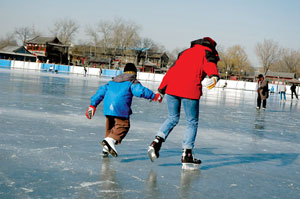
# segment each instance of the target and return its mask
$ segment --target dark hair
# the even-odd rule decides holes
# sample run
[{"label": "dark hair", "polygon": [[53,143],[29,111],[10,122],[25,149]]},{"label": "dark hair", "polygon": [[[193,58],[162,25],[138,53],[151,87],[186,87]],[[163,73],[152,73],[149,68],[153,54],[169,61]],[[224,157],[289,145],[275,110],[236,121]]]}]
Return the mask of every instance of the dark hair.
[{"label": "dark hair", "polygon": [[132,71],[136,73],[137,73],[137,69],[135,65],[132,63],[127,63],[124,68],[124,72],[128,71]]},{"label": "dark hair", "polygon": [[258,77],[259,78],[264,77],[263,74],[259,74]]}]

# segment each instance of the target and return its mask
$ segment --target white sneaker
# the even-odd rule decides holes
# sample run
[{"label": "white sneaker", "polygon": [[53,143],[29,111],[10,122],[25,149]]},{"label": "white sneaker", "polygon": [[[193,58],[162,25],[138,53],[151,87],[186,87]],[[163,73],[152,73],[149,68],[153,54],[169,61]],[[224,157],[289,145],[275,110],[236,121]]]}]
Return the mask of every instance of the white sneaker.
[{"label": "white sneaker", "polygon": [[117,151],[115,147],[116,140],[112,138],[108,137],[106,137],[101,143],[104,149],[108,151],[113,157],[117,157],[118,156]]}]

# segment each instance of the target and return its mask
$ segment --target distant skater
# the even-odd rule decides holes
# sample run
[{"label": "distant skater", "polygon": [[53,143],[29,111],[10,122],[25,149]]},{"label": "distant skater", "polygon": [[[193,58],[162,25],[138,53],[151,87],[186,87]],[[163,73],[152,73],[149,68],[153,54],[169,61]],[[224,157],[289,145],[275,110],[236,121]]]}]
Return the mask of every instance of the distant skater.
[{"label": "distant skater", "polygon": [[133,96],[152,100],[157,101],[160,94],[155,94],[149,89],[145,87],[136,79],[137,69],[133,63],[127,63],[124,69],[124,73],[116,77],[111,81],[104,85],[99,87],[98,91],[96,93],[91,99],[91,103],[89,107],[86,112],[86,118],[91,119],[94,115],[97,107],[101,101],[104,101],[103,108],[103,112],[106,117],[106,123],[105,138],[101,143],[103,146],[103,156],[106,157],[110,154],[114,157],[118,156],[115,144],[120,144],[129,131],[130,125],[130,118],[129,118],[132,113],[131,107],[132,101]]},{"label": "distant skater", "polygon": [[286,86],[284,82],[283,83],[279,85],[280,99],[283,103],[284,102],[286,101]]},{"label": "distant skater", "polygon": [[263,110],[267,109],[266,108],[268,95],[268,81],[264,79],[263,73],[258,75],[257,92],[258,93],[257,100],[257,105],[256,110],[259,111],[261,107],[261,103],[263,104],[262,107]]},{"label": "distant skater", "polygon": [[87,71],[86,67],[84,65],[84,75],[86,78]]},{"label": "distant skater", "polygon": [[298,100],[298,96],[296,92],[296,85],[294,84],[292,84],[291,88],[290,86],[291,93],[291,97],[293,100],[293,94],[295,94],[295,95]]},{"label": "distant skater", "polygon": [[206,36],[205,38],[197,40],[191,42],[191,47],[180,53],[175,63],[168,71],[164,77],[158,89],[158,92],[163,99],[164,94],[167,94],[168,117],[162,125],[156,135],[154,140],[148,148],[148,154],[152,162],[159,157],[159,152],[163,142],[165,142],[167,138],[175,126],[178,124],[180,116],[181,105],[183,105],[185,113],[187,125],[184,138],[182,144],[182,155],[181,160],[183,169],[196,169],[200,164],[202,160],[194,159],[192,152],[197,133],[199,114],[199,101],[202,94],[202,88],[201,81],[207,76],[210,78],[207,84],[207,88],[210,89],[214,87],[219,79],[219,75],[217,67],[217,63],[219,60],[218,54],[215,48],[217,44],[214,40]]},{"label": "distant skater", "polygon": [[223,91],[227,86],[227,82],[225,82],[222,88],[223,88]]}]

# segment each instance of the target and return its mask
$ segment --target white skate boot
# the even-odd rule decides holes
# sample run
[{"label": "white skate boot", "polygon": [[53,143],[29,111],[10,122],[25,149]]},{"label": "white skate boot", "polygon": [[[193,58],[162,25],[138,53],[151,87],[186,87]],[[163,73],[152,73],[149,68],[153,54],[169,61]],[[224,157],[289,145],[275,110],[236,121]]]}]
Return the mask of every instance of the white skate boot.
[{"label": "white skate boot", "polygon": [[154,140],[148,148],[148,155],[150,159],[152,162],[159,157],[159,151],[161,147],[162,143],[164,140],[164,139],[158,136],[156,136]]},{"label": "white skate boot", "polygon": [[115,147],[116,140],[112,139],[114,138],[106,137],[101,143],[104,149],[110,153],[113,157],[117,157],[118,156],[117,151]]}]

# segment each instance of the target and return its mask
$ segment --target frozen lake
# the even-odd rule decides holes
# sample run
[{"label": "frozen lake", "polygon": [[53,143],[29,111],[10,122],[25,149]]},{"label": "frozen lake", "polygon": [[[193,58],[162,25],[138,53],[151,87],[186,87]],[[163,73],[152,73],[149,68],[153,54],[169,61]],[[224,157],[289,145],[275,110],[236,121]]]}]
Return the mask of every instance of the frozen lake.
[{"label": "frozen lake", "polygon": [[[205,90],[200,102],[200,117],[198,133],[195,148],[195,156],[203,161],[200,171],[182,171],[180,162],[181,152],[181,143],[185,128],[184,111],[179,123],[163,145],[159,159],[153,163],[148,159],[147,150],[161,124],[167,117],[166,100],[161,103],[151,103],[144,99],[134,98],[132,107],[131,128],[127,136],[117,148],[120,157],[102,159],[100,155],[103,148],[98,144],[104,137],[105,119],[102,113],[102,104],[98,107],[95,116],[92,120],[86,120],[85,111],[90,102],[90,98],[101,84],[105,84],[108,79],[30,71],[12,70],[0,68],[0,198],[10,199],[29,198],[172,198],[231,198],[277,198],[300,199],[300,102],[288,96],[286,103],[281,103],[278,93],[269,96],[266,112],[256,112],[256,93],[249,91],[214,89],[210,91]],[[153,90],[157,89],[158,83],[142,82],[143,85]]]}]

